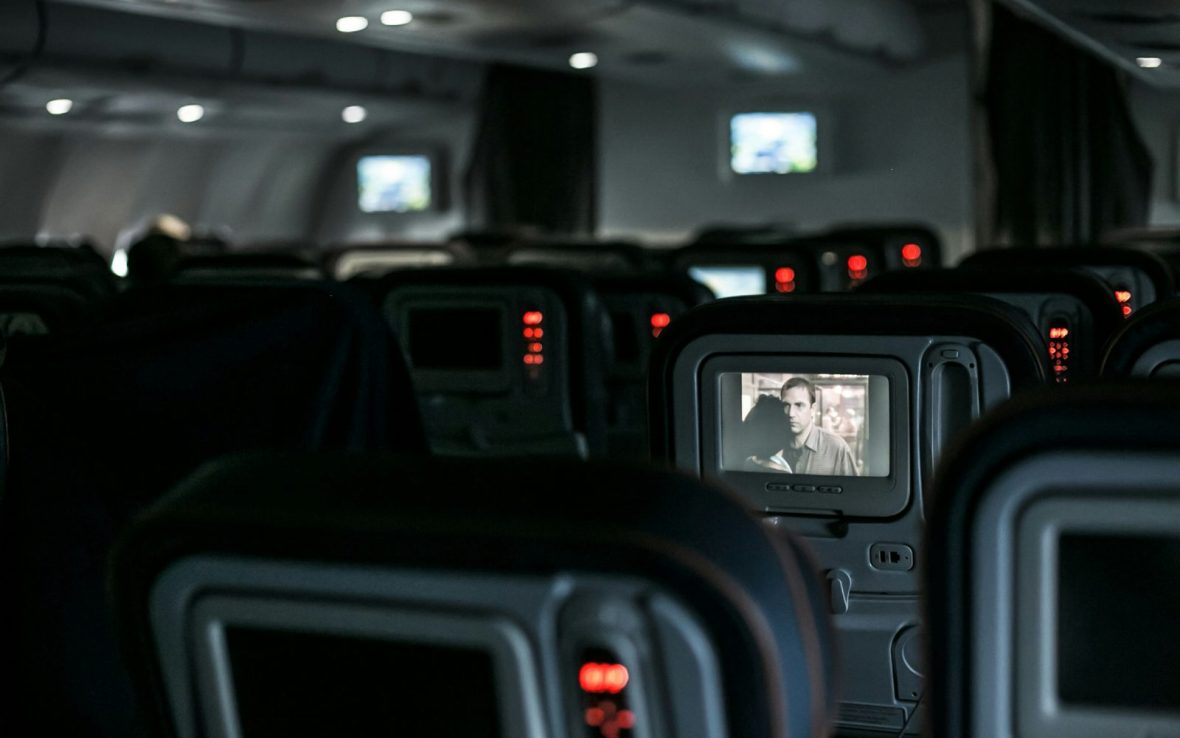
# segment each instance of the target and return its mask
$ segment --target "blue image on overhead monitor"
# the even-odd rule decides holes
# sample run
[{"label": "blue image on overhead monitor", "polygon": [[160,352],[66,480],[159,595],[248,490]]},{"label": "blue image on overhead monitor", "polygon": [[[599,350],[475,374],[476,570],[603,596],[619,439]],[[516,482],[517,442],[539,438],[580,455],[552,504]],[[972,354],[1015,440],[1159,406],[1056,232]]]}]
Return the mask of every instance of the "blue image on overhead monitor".
[{"label": "blue image on overhead monitor", "polygon": [[690,276],[695,280],[705,285],[719,298],[734,297],[748,295],[761,295],[766,293],[766,278],[764,269],[759,266],[697,266],[688,268]]},{"label": "blue image on overhead monitor", "polygon": [[389,212],[402,213],[424,211],[432,207],[432,163],[430,157],[423,155],[382,155],[361,157],[357,165],[359,197],[358,203],[359,209],[366,213]]},{"label": "blue image on overhead monitor", "polygon": [[732,116],[730,124],[731,140],[731,169],[738,174],[781,174],[814,172],[818,166],[817,123],[816,114],[809,112],[779,112],[775,113],[743,113]]}]

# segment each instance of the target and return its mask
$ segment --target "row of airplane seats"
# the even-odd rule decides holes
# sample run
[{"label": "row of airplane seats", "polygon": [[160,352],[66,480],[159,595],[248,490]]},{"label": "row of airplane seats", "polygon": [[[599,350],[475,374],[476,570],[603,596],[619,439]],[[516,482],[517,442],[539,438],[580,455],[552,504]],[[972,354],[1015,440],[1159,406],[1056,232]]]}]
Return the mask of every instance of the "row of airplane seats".
[{"label": "row of airplane seats", "polygon": [[[612,309],[598,297],[609,285],[550,268],[417,269],[345,285],[263,275],[256,279],[206,277],[131,287],[107,298],[86,335],[63,335],[7,357],[2,376],[9,407],[11,454],[3,513],[5,561],[36,562],[6,571],[6,588],[22,606],[6,613],[5,661],[28,677],[5,712],[13,726],[44,712],[61,729],[98,724],[124,735],[139,729],[110,635],[100,571],[111,542],[128,520],[200,463],[224,454],[261,448],[378,450],[392,448],[426,453],[425,435],[452,423],[437,449],[449,453],[607,455],[610,450],[606,387],[616,364]],[[928,522],[947,492],[935,470],[957,437],[991,407],[1054,376],[1043,327],[1031,322],[1027,306],[972,295],[888,296],[858,294],[725,300],[686,311],[653,328],[649,384],[652,448],[657,461],[736,491],[739,503],[762,519],[768,540],[802,562],[802,538],[824,571],[819,602],[838,632],[836,671],[843,674],[838,730],[915,733],[924,720],[926,625],[920,611],[921,571],[942,549],[925,541]],[[813,423],[848,448],[841,474],[813,473],[800,457],[752,452],[745,424],[763,394],[783,403],[795,378],[794,394],[809,393]],[[1111,372],[1168,375],[1169,303],[1133,313],[1117,333],[1103,363]],[[512,496],[537,463],[506,462],[504,477],[472,471],[498,466],[488,459],[460,466],[485,496]],[[561,368],[559,401],[535,415],[527,411],[531,375],[551,381],[539,368]],[[580,478],[589,467],[553,461],[549,478]],[[823,709],[790,713],[822,735]],[[1118,362],[1116,347],[1133,345],[1137,356],[1163,345],[1150,359]],[[448,389],[448,371],[469,375],[466,397],[459,382]],[[494,398],[491,386],[511,386],[519,399]],[[565,515],[570,502],[554,490],[554,515]],[[424,395],[443,397],[433,419]],[[1095,292],[1061,290],[1082,304]],[[643,316],[653,307],[622,304]],[[793,463],[792,475],[772,466]]]}]

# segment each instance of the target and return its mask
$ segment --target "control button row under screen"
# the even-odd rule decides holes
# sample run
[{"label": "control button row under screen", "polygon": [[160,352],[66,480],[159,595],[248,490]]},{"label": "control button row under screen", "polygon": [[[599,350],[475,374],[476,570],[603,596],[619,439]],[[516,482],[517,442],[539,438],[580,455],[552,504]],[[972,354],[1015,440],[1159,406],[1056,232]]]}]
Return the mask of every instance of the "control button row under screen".
[{"label": "control button row under screen", "polygon": [[837,486],[820,486],[801,484],[791,485],[783,483],[766,483],[765,488],[769,491],[773,491],[777,492],[790,491],[800,493],[813,493],[818,492],[824,494],[842,494],[844,488]]}]

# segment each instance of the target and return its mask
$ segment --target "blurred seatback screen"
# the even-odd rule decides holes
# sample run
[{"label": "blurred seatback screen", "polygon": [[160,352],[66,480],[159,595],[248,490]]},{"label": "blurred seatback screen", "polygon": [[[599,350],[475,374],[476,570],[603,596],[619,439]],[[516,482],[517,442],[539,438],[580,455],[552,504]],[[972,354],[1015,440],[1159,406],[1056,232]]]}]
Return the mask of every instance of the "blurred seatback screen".
[{"label": "blurred seatback screen", "polygon": [[408,318],[408,341],[411,363],[415,369],[478,371],[483,370],[499,370],[503,364],[502,311],[495,308],[430,308],[421,307],[410,310]]},{"label": "blurred seatback screen", "polygon": [[408,738],[445,735],[469,738],[499,738],[502,734],[492,655],[484,650],[315,633],[231,627],[225,632],[241,737],[246,738],[281,736],[327,737],[332,736],[404,736]]},{"label": "blurred seatback screen", "polygon": [[1077,706],[1180,712],[1180,592],[1180,538],[1157,535],[1134,536],[1071,533],[1061,536],[1059,554],[1058,689],[1062,702]]},{"label": "blurred seatback screen", "polygon": [[761,295],[767,292],[765,270],[759,266],[695,266],[688,269],[690,275],[693,279],[709,288],[717,298],[733,297],[751,295]]}]

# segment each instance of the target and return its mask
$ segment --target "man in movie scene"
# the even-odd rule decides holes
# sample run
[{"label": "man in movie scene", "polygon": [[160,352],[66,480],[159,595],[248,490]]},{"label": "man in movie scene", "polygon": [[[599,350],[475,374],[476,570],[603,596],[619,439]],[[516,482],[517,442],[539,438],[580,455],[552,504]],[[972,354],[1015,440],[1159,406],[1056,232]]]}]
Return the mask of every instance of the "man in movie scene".
[{"label": "man in movie scene", "polygon": [[800,377],[793,377],[782,386],[780,393],[789,427],[789,439],[779,455],[794,473],[801,474],[848,476],[859,476],[852,452],[845,440],[835,433],[825,430],[815,423],[816,387],[810,380]]}]

